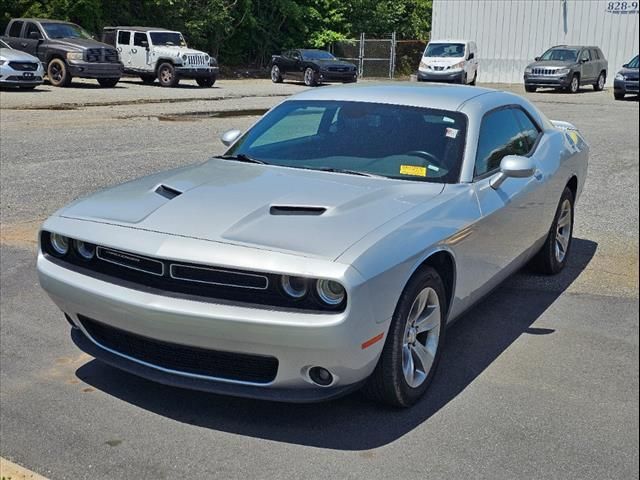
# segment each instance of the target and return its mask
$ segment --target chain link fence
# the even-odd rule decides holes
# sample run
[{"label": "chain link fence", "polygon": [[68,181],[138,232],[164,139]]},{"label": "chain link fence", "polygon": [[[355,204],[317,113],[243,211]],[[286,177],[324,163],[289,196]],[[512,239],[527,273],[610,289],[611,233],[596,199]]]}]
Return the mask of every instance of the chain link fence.
[{"label": "chain link fence", "polygon": [[420,40],[397,40],[395,32],[394,33],[375,38],[368,38],[365,33],[361,34],[359,39],[336,42],[331,45],[331,52],[340,59],[353,63],[357,65],[360,78],[392,78],[408,76],[416,71],[427,42]]}]

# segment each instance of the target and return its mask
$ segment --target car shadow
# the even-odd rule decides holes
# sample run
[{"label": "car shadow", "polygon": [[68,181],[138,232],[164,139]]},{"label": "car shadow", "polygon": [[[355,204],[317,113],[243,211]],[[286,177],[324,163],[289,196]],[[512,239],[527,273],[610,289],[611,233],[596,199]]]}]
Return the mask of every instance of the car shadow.
[{"label": "car shadow", "polygon": [[[130,79],[121,79],[119,83],[143,86],[153,88],[153,87],[173,89],[196,89],[200,90],[217,89],[222,88],[214,84],[214,85],[210,87],[201,87],[196,84],[188,84],[181,82],[175,87],[163,87],[156,81],[151,84],[146,84],[140,80]],[[187,78],[185,81],[189,81]]]},{"label": "car shadow", "polygon": [[359,392],[343,398],[320,404],[286,404],[222,396],[160,385],[121,371],[93,359],[78,369],[75,376],[93,387],[131,404],[176,421],[204,428],[275,441],[330,449],[354,451],[373,449],[391,443],[427,421],[462,392],[510,346],[522,335],[554,335],[554,328],[540,328],[531,326],[574,281],[592,260],[597,248],[596,242],[575,238],[570,262],[549,288],[535,289],[526,286],[530,281],[535,283],[537,279],[526,272],[516,274],[525,286],[513,289],[514,281],[506,282],[448,329],[439,373],[425,396],[412,408],[399,410],[368,402]]},{"label": "car shadow", "polygon": [[104,87],[100,85],[97,81],[90,83],[81,83],[72,81],[70,85],[66,87],[55,87],[47,80],[42,84],[54,88],[77,89],[88,90],[103,90],[122,89],[126,87],[119,85],[119,83],[112,87]]}]

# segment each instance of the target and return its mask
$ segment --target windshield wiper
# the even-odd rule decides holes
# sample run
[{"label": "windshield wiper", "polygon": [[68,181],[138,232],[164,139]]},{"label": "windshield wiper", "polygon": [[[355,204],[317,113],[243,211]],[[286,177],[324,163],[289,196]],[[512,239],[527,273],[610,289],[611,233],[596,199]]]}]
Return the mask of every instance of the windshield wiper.
[{"label": "windshield wiper", "polygon": [[267,164],[263,160],[256,159],[245,154],[238,154],[236,155],[223,155],[215,157],[220,159],[238,161],[247,163],[262,164]]},{"label": "windshield wiper", "polygon": [[318,169],[312,168],[313,170],[317,170],[325,172],[338,173],[348,174],[362,176],[377,178],[388,178],[384,176],[362,171],[346,169],[334,168],[319,168]]}]

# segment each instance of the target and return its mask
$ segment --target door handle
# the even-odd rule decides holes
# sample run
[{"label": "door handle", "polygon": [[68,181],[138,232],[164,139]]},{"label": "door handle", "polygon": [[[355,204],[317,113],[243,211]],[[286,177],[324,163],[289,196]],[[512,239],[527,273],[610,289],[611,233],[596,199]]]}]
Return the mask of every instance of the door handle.
[{"label": "door handle", "polygon": [[137,49],[131,49],[131,53],[137,53]]},{"label": "door handle", "polygon": [[20,45],[23,47],[27,47],[28,45],[26,42],[22,42]]},{"label": "door handle", "polygon": [[117,50],[118,52],[122,52],[122,48],[120,47],[118,47]]}]

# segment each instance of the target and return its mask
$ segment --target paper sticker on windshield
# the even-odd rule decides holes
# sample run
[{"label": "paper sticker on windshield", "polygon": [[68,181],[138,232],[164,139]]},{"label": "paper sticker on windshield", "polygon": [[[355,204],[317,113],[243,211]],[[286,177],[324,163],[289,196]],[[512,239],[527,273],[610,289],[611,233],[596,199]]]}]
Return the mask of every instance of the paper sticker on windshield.
[{"label": "paper sticker on windshield", "polygon": [[459,131],[458,129],[450,128],[446,128],[446,137],[456,139]]},{"label": "paper sticker on windshield", "polygon": [[426,167],[417,166],[409,165],[400,165],[400,174],[414,176],[427,177],[427,171]]}]

